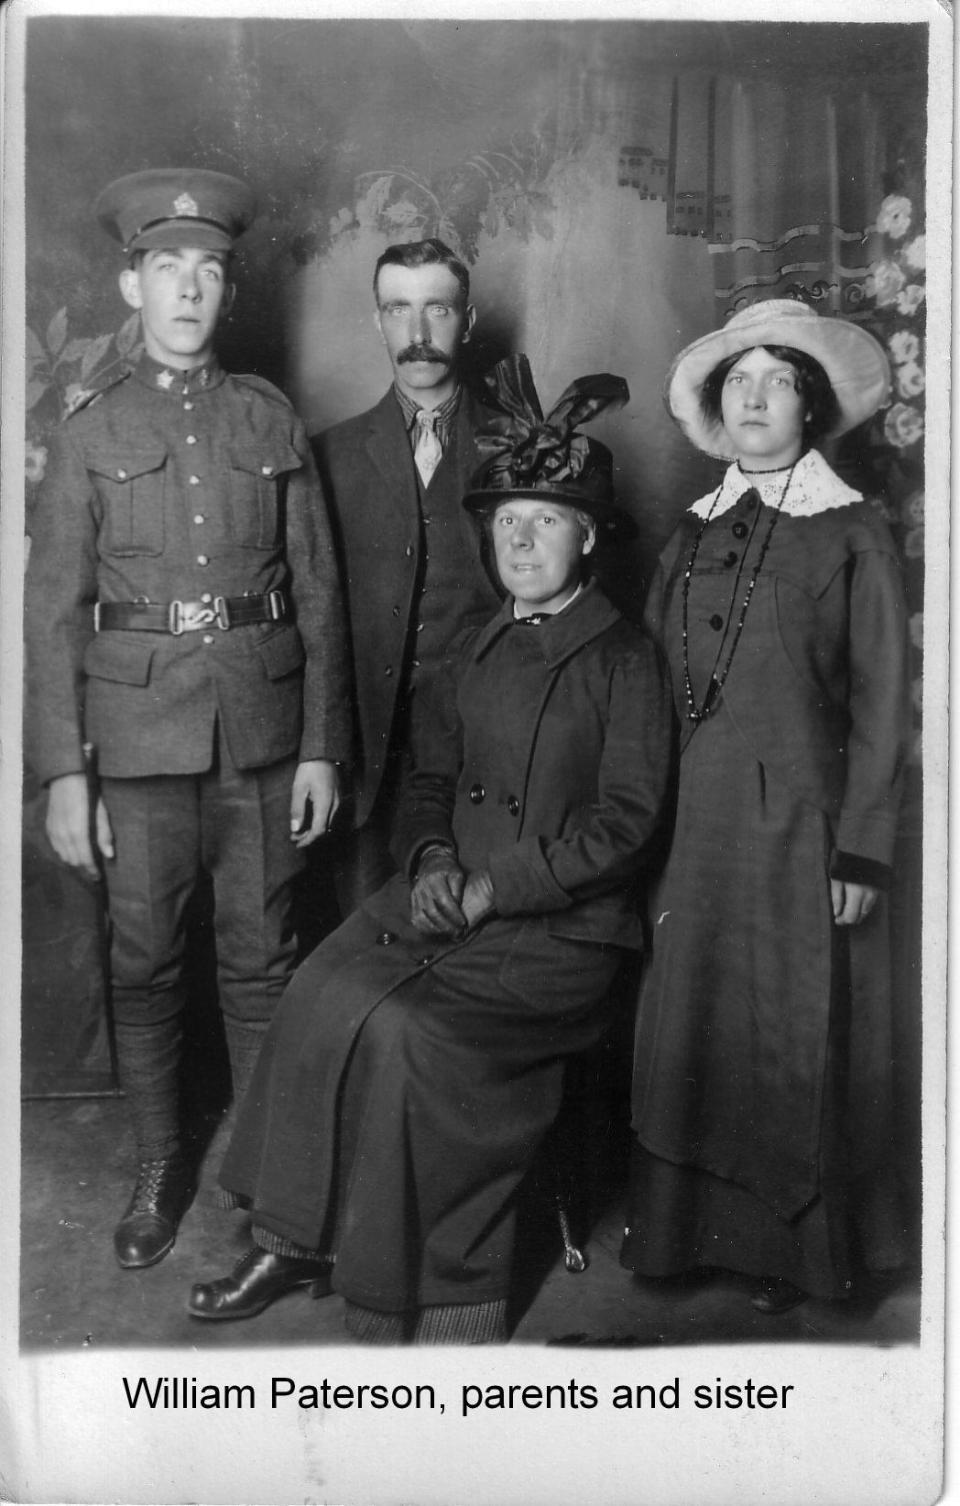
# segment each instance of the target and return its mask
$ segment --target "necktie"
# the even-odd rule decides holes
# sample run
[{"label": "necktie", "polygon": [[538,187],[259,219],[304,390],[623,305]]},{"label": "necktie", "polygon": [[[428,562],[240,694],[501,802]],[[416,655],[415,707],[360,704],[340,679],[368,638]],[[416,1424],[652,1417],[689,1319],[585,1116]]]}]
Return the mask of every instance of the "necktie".
[{"label": "necktie", "polygon": [[420,408],[416,414],[417,434],[414,455],[416,465],[424,486],[428,485],[442,457],[442,448],[436,433],[437,414]]}]

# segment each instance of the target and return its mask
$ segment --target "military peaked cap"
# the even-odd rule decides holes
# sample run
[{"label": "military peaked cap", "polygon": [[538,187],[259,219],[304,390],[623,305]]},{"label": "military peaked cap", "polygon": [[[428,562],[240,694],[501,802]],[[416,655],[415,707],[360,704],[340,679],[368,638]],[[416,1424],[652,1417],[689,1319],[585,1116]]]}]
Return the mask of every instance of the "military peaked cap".
[{"label": "military peaked cap", "polygon": [[94,210],[100,225],[122,245],[125,253],[163,246],[192,246],[226,251],[253,221],[257,203],[251,189],[239,179],[215,171],[185,168],[160,168],[129,174],[111,182],[99,195]]}]

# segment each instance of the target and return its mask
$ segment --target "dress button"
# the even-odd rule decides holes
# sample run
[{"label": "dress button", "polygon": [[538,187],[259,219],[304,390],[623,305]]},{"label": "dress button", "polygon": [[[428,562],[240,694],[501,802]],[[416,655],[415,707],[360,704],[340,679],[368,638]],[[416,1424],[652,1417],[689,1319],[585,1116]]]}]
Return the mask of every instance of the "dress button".
[{"label": "dress button", "polygon": [[205,566],[209,564],[209,557],[204,554],[197,555],[197,563],[201,566]]},{"label": "dress button", "polygon": [[381,946],[387,946],[391,944],[397,939],[395,934],[389,931],[384,931],[377,936],[376,943]]},{"label": "dress button", "polygon": [[471,788],[469,792],[469,798],[473,804],[481,804],[485,797],[485,789],[481,783],[476,783]]},{"label": "dress button", "polygon": [[507,801],[507,806],[508,812],[513,816],[519,815],[520,805],[518,798],[514,796],[510,796]]},{"label": "dress button", "polygon": [[195,486],[200,484],[200,480],[199,476],[195,475],[190,475],[188,479],[190,485]]},{"label": "dress button", "polygon": [[193,434],[188,434],[185,438],[185,443],[188,445],[195,445],[197,442],[197,436]]},{"label": "dress button", "polygon": [[202,594],[200,599],[202,604],[207,605],[211,604],[213,599],[211,593],[206,592]]},{"label": "dress button", "polygon": [[718,631],[724,626],[724,619],[718,614],[714,614],[709,620],[709,624],[714,631]]},{"label": "dress button", "polygon": [[732,525],[732,532],[735,538],[741,539],[745,537],[748,531],[747,525],[743,521],[738,521]]},{"label": "dress button", "polygon": [[214,636],[210,634],[204,634],[202,638],[202,643],[210,647],[214,642]]},{"label": "dress button", "polygon": [[205,518],[203,514],[197,513],[199,514],[195,514],[193,520],[196,525],[200,525],[205,522]]},{"label": "dress button", "polygon": [[729,551],[724,557],[723,563],[727,567],[731,567],[737,563],[739,556],[735,551]]}]

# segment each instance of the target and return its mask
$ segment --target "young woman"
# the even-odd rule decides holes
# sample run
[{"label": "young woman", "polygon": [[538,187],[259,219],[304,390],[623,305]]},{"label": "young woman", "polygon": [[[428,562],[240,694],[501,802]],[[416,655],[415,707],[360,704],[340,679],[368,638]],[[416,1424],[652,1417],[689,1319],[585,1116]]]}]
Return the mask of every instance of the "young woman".
[{"label": "young woman", "polygon": [[625,950],[641,944],[640,922],[627,894],[653,844],[669,779],[674,726],[668,680],[654,648],[583,575],[599,531],[612,516],[610,452],[573,432],[573,424],[626,395],[625,383],[584,379],[544,421],[525,367],[512,361],[504,378],[502,419],[483,487],[465,503],[488,517],[499,573],[509,595],[497,617],[466,640],[415,733],[415,769],[401,806],[394,846],[401,872],[306,960],[288,989],[239,1116],[220,1181],[252,1207],[255,1245],[228,1277],[194,1287],[188,1311],[207,1321],[251,1317],[295,1286],[345,1296],[349,1331],[371,1342],[480,1342],[505,1338],[517,1190],[560,1106],[564,1058],[595,1043],[607,1022],[611,984]]},{"label": "young woman", "polygon": [[755,304],[682,352],[668,376],[668,409],[698,449],[731,462],[718,484],[686,513],[660,560],[646,619],[668,658],[682,731],[676,831],[654,912],[653,954],[639,1009],[633,1099],[636,1151],[622,1262],[647,1277],[721,1267],[757,1278],[752,1302],[761,1313],[783,1312],[811,1294],[830,1299],[848,1294],[860,1259],[884,1267],[899,1263],[898,1222],[884,1173],[889,1151],[889,997],[884,892],[890,879],[907,719],[905,610],[895,547],[876,509],[836,475],[814,445],[864,422],[883,401],[890,385],[886,356],[867,331],[785,299]]}]

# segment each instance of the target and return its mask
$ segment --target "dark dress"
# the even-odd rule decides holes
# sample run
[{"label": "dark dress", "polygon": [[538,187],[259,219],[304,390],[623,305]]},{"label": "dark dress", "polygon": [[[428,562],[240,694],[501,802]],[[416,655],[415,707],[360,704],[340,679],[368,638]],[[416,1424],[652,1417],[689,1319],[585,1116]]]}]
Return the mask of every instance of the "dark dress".
[{"label": "dark dress", "polygon": [[787,1279],[807,1292],[836,1297],[850,1288],[857,1250],[879,1266],[899,1261],[898,1226],[880,1176],[890,1152],[890,991],[885,899],[860,927],[837,927],[832,920],[830,878],[882,885],[889,874],[907,721],[904,607],[893,543],[875,510],[845,490],[813,451],[796,473],[816,501],[805,510],[777,515],[751,490],[706,523],[690,577],[687,619],[690,679],[698,706],[713,673],[722,678],[752,577],[756,579],[733,658],[712,714],[695,724],[689,719],[682,650],[684,581],[705,509],[686,515],[662,558],[647,616],[668,657],[682,733],[676,829],[653,917],[652,959],[638,1014],[633,1104],[637,1142],[622,1260],[643,1275],[662,1276],[704,1265]]},{"label": "dark dress", "polygon": [[425,939],[410,926],[408,882],[397,875],[318,948],[297,972],[267,1038],[220,1177],[252,1205],[255,1226],[307,1249],[335,1254],[334,1287],[356,1305],[384,1312],[503,1299],[510,1279],[516,1192],[559,1108],[565,1058],[597,1041],[608,1017],[610,987],[625,949],[641,945],[642,930],[630,892],[653,846],[670,777],[674,723],[668,680],[652,644],[591,585],[568,609],[537,627],[513,625],[510,603],[468,644],[422,720],[414,775],[400,813],[397,856],[405,872],[425,841],[453,840],[464,869],[486,868],[492,877],[497,914],[460,942]]}]

